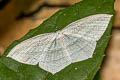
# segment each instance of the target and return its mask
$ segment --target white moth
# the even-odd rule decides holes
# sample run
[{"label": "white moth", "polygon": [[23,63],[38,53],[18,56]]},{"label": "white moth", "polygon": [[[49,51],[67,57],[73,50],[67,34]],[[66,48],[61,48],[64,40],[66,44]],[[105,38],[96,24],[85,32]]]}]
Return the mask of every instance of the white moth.
[{"label": "white moth", "polygon": [[40,68],[41,68],[53,74],[54,74],[60,71],[72,63],[73,63],[85,60],[89,58],[92,58],[92,56],[96,47],[96,41],[98,41],[101,37],[105,31],[109,23],[112,16],[113,15],[105,14],[98,14],[90,16],[78,20],[74,22],[73,22],[67,26],[63,29],[56,32],[52,33],[41,34],[34,37],[28,39],[15,46],[9,53],[7,56],[20,62],[25,64],[36,65],[38,64]]}]

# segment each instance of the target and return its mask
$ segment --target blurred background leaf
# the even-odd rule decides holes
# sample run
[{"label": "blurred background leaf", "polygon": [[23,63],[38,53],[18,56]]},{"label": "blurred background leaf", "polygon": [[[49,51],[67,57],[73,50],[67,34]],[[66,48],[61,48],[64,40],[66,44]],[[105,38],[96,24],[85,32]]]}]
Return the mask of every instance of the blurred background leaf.
[{"label": "blurred background leaf", "polygon": [[7,2],[8,4],[10,0],[0,0],[0,9],[3,9],[7,4]]}]

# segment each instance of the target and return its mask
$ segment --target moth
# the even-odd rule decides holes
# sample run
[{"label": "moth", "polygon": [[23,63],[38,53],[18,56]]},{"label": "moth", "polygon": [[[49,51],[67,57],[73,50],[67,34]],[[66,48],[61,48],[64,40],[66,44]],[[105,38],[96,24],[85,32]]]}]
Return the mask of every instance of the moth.
[{"label": "moth", "polygon": [[112,15],[108,14],[95,14],[97,15],[92,15],[78,20],[71,23],[61,30],[60,30],[56,32],[41,34],[34,37],[28,39],[22,42],[17,45],[11,50],[7,56],[17,61],[25,64],[34,65],[39,65],[39,67],[53,74],[54,74],[60,71],[69,65],[73,63],[85,60],[89,58],[92,58],[94,51],[96,47],[97,42],[95,41],[98,41],[106,30],[107,27],[111,19]]}]

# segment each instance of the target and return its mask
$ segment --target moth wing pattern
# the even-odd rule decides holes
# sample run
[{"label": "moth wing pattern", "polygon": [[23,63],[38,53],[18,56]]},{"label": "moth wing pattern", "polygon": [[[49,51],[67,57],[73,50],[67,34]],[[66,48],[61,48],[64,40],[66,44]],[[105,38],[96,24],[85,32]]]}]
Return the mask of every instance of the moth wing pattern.
[{"label": "moth wing pattern", "polygon": [[58,31],[53,33],[47,33],[38,35],[34,37],[28,39],[22,42],[17,45],[11,50],[7,56],[20,62],[25,64],[36,65],[38,64],[40,68],[44,69],[45,70],[54,74],[60,71],[72,63],[73,63],[85,60],[92,57],[97,43],[96,41],[98,41],[106,30],[107,27],[111,19],[112,15],[106,14],[98,14],[90,16],[78,20],[71,23],[61,30]]}]

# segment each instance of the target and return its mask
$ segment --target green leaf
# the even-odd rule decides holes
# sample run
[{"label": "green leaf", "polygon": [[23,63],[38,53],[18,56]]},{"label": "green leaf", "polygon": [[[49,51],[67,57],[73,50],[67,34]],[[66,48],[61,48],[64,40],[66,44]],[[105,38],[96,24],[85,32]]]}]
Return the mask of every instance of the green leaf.
[{"label": "green leaf", "polygon": [[98,72],[94,78],[94,80],[102,80],[102,79],[99,72]]},{"label": "green leaf", "polygon": [[[100,68],[100,66],[104,56],[105,48],[106,48],[110,38],[110,34],[112,26],[113,21],[113,17],[106,31],[100,40],[98,41],[94,56],[93,57],[93,58],[72,64],[67,67],[61,71],[54,75],[53,75],[50,73],[41,69],[36,65],[37,66],[25,65],[27,64],[22,64],[12,59],[6,57],[6,56],[13,47],[23,41],[31,37],[36,36],[36,35],[50,32],[54,32],[58,30],[63,29],[64,27],[72,22],[85,17],[88,16],[96,14],[114,14],[113,3],[114,5],[114,0],[84,0],[74,5],[63,10],[59,11],[47,20],[44,22],[38,27],[34,29],[27,33],[24,37],[19,40],[15,41],[9,46],[0,60],[0,80],[93,80],[97,72]],[[78,68],[76,71],[75,68]]]}]

